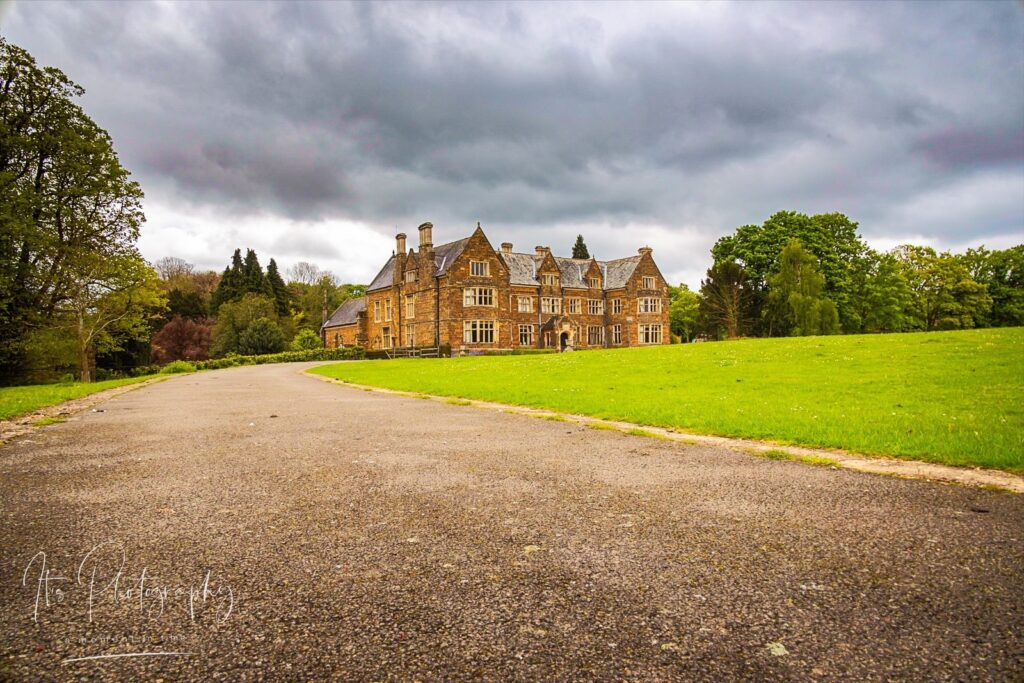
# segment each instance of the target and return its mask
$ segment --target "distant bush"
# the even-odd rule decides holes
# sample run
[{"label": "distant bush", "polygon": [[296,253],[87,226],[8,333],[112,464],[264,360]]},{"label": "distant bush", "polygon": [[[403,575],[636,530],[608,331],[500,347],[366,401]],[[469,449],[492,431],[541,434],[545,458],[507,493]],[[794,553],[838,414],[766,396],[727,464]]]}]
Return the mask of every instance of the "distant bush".
[{"label": "distant bush", "polygon": [[237,347],[240,354],[245,355],[258,355],[271,354],[283,351],[285,344],[285,337],[283,332],[276,322],[267,317],[261,317],[251,322],[239,337]]},{"label": "distant bush", "polygon": [[178,360],[165,365],[160,371],[161,374],[174,374],[194,372],[197,370],[196,364],[186,361]]},{"label": "distant bush", "polygon": [[254,365],[274,363],[299,362],[324,360],[325,361],[357,360],[365,358],[365,352],[360,346],[334,349],[317,349],[302,351],[288,351],[271,354],[242,356],[237,354],[195,363],[196,368],[202,370],[217,369],[247,365]]},{"label": "distant bush", "polygon": [[323,348],[323,344],[319,335],[311,329],[304,328],[299,331],[291,342],[290,347],[292,351],[303,351],[314,350]]}]

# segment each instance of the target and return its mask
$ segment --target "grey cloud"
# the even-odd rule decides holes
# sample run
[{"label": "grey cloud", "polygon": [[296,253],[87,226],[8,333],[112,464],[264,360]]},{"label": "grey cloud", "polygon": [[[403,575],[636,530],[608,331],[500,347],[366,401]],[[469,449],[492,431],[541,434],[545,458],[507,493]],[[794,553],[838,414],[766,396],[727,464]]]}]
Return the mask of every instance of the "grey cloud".
[{"label": "grey cloud", "polygon": [[[758,222],[777,209],[848,212],[870,237],[906,229],[905,208],[970,184],[980,174],[1002,174],[999,193],[1019,186],[1021,192],[981,206],[958,202],[960,228],[941,226],[919,232],[955,244],[975,235],[1022,234],[1024,225],[1024,10],[1012,3],[720,5],[704,15],[694,6],[443,4],[177,4],[18,4],[4,25],[4,34],[87,86],[87,109],[112,132],[122,156],[148,189],[236,212],[267,212],[294,219],[355,219],[389,229],[426,219],[466,226],[479,219],[514,233],[560,224],[703,226],[706,242],[742,223]],[[698,270],[706,255],[667,255],[673,270]]]}]

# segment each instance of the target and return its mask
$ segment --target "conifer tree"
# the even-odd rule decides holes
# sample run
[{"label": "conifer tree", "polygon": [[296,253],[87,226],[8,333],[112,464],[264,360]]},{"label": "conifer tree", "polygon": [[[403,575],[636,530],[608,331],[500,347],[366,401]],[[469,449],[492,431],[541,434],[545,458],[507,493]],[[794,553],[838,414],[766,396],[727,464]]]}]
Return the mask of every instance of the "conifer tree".
[{"label": "conifer tree", "polygon": [[290,305],[290,299],[287,287],[279,272],[278,267],[273,257],[269,263],[267,269],[266,279],[272,291],[277,310],[279,316],[288,316]]},{"label": "conifer tree", "polygon": [[577,259],[589,259],[590,255],[582,235],[578,235],[572,250],[572,258]]}]

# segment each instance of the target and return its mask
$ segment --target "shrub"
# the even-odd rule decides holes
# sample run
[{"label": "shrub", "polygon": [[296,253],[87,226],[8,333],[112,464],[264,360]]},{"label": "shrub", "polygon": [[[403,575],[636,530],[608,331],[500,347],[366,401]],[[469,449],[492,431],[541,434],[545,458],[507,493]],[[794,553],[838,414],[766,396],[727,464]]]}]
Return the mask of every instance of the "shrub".
[{"label": "shrub", "polygon": [[161,374],[174,374],[194,372],[197,370],[196,364],[186,361],[179,360],[170,363],[162,368],[160,371]]},{"label": "shrub", "polygon": [[261,317],[251,322],[238,338],[238,352],[243,355],[258,355],[278,353],[283,350],[285,341],[283,332],[275,322],[267,317]]},{"label": "shrub", "polygon": [[302,351],[319,349],[323,347],[320,336],[312,330],[307,328],[302,328],[292,341],[290,347],[292,351]]},{"label": "shrub", "polygon": [[356,360],[365,358],[365,350],[359,347],[348,347],[344,348],[327,349],[323,348],[304,351],[289,351],[273,354],[241,356],[237,355],[231,355],[220,358],[197,362],[195,366],[201,370],[218,369],[236,366],[291,362]]}]

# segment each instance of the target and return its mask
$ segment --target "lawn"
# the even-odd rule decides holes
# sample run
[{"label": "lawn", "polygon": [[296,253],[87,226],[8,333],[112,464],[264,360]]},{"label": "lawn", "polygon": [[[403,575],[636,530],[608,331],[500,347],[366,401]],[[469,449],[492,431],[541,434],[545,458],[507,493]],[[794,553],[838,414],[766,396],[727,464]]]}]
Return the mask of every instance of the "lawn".
[{"label": "lawn", "polygon": [[80,398],[98,392],[151,379],[153,375],[112,380],[90,383],[73,383],[23,386],[0,388],[0,419],[7,419],[70,400]]},{"label": "lawn", "polygon": [[1024,327],[929,333],[768,339],[524,356],[350,362],[316,368],[310,371],[355,383],[433,394],[495,401],[704,433],[923,459],[946,464],[1024,471]]}]

